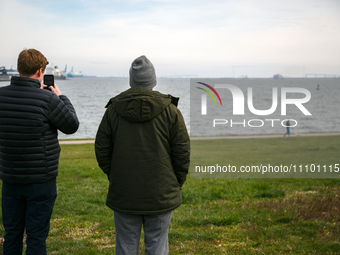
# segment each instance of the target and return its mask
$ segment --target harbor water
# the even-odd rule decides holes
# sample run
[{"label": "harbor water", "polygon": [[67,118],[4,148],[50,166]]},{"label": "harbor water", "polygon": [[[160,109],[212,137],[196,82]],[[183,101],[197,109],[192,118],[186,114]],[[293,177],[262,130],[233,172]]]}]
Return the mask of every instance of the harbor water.
[{"label": "harbor water", "polygon": [[[254,91],[254,106],[258,109],[266,109],[270,108],[272,100],[272,95],[268,88],[271,84],[276,87],[299,87],[308,89],[311,93],[311,99],[307,106],[313,115],[313,117],[303,117],[299,120],[299,125],[295,130],[297,132],[305,133],[318,132],[340,132],[340,78],[298,78],[270,79],[229,79],[228,83],[232,83],[238,86],[244,91],[251,83]],[[75,108],[80,122],[79,130],[75,134],[69,135],[59,133],[59,139],[71,139],[94,138],[96,134],[98,126],[105,111],[105,106],[110,99],[129,88],[129,78],[75,78],[63,80],[55,80],[63,95],[68,96]],[[195,108],[200,108],[200,100],[194,99],[190,102],[190,79],[182,79],[160,78],[154,90],[158,91],[165,94],[170,94],[180,98],[178,107],[181,111],[183,115],[191,136],[234,135],[261,134],[285,133],[285,128],[279,125],[275,128],[263,126],[259,129],[239,128],[220,128],[218,132],[210,127],[212,123],[195,123],[195,126],[200,125],[207,128],[197,129],[190,131],[190,107]],[[10,82],[0,82],[0,86],[6,86]],[[247,112],[243,118],[252,118]],[[291,132],[295,132],[293,127]]]}]

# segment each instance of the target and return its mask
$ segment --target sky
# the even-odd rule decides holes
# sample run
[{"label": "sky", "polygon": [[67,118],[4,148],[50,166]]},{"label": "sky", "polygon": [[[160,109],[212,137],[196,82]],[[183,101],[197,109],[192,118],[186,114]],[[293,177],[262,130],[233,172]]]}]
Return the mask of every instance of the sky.
[{"label": "sky", "polygon": [[142,55],[147,56],[154,65],[158,77],[232,77],[237,78],[246,76],[252,78],[273,77],[276,73],[288,77],[302,77],[308,74],[323,74],[340,76],[340,0],[241,0],[229,1],[212,0],[208,1],[196,0],[157,0],[153,1],[135,0],[61,0],[57,1],[35,0],[0,0],[0,66],[16,68],[17,55],[25,48],[35,48],[42,52],[52,65],[58,65],[62,71],[67,64],[67,71],[81,72],[86,75],[107,76],[128,76],[131,63],[136,58]]}]

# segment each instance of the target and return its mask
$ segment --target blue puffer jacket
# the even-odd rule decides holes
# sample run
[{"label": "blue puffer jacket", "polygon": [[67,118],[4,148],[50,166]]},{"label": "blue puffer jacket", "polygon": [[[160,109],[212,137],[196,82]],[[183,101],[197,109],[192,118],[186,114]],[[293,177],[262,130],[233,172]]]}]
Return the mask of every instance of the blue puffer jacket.
[{"label": "blue puffer jacket", "polygon": [[58,96],[49,90],[41,90],[39,80],[23,77],[12,77],[10,86],[0,87],[0,177],[4,182],[28,184],[35,183],[42,183],[54,179],[58,174],[58,163],[60,150],[57,131],[58,129],[64,133],[71,134],[77,131],[79,124],[76,113],[69,99],[65,95]]}]

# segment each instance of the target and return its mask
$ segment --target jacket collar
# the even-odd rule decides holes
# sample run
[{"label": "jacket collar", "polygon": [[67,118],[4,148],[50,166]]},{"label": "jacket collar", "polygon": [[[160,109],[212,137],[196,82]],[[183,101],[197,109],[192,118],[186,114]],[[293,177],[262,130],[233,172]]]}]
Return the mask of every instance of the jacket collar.
[{"label": "jacket collar", "polygon": [[104,107],[106,108],[113,103],[114,103],[121,99],[122,98],[130,97],[147,95],[152,96],[156,96],[166,99],[166,98],[171,99],[171,103],[175,105],[177,108],[179,99],[178,97],[175,97],[169,94],[167,95],[161,93],[157,91],[146,89],[142,87],[132,87],[116,96],[110,99],[106,106]]},{"label": "jacket collar", "polygon": [[39,80],[26,77],[22,77],[14,76],[11,79],[11,85],[22,86],[34,87],[39,88],[41,87]]}]

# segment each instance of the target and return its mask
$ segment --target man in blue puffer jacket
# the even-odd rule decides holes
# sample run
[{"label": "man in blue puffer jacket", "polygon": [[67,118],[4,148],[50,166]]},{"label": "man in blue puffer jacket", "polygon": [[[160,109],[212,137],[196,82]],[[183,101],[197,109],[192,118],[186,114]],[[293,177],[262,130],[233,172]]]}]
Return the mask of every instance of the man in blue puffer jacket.
[{"label": "man in blue puffer jacket", "polygon": [[24,229],[26,229],[27,239],[27,249],[26,253],[35,255],[46,254],[46,240],[49,230],[50,219],[57,194],[56,189],[56,178],[58,174],[58,164],[60,152],[57,130],[67,134],[71,134],[77,131],[79,124],[75,110],[69,99],[61,93],[57,85],[43,89],[47,85],[41,84],[48,61],[42,53],[34,49],[26,49],[19,54],[17,67],[20,77],[12,77],[10,85],[0,88],[0,177],[3,182],[2,189],[2,208],[3,224],[5,228],[5,240],[3,250],[4,255],[22,254]]}]

